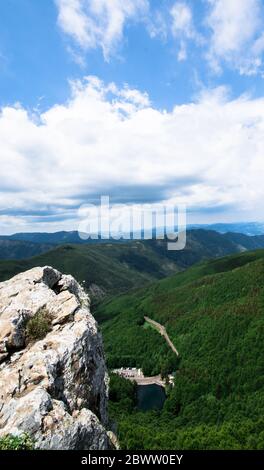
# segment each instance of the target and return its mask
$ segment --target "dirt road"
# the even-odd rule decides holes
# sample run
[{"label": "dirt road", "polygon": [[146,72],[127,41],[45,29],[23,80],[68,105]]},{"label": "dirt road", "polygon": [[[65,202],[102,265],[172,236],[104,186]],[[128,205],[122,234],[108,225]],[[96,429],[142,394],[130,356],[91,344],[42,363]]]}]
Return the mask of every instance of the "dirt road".
[{"label": "dirt road", "polygon": [[152,325],[165,339],[167,343],[174,353],[178,356],[180,355],[172,342],[169,337],[167,333],[166,328],[162,325],[146,316],[144,316],[145,321]]}]

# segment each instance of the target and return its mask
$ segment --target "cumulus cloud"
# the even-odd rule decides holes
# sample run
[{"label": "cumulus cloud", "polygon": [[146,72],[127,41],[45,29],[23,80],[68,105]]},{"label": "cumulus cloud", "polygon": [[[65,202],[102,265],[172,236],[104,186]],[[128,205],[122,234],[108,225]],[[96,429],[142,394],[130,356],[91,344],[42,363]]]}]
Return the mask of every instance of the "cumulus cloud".
[{"label": "cumulus cloud", "polygon": [[126,23],[131,20],[136,21],[141,20],[148,9],[148,0],[59,0],[55,0],[58,10],[58,23],[62,30],[68,35],[84,50],[93,49],[101,46],[105,58],[108,59],[112,52],[117,46],[123,38],[123,33]]},{"label": "cumulus cloud", "polygon": [[232,208],[233,218],[244,210],[247,215],[259,216],[262,212],[263,194],[264,99],[251,100],[248,96],[230,101],[225,89],[220,89],[204,92],[196,102],[176,107],[170,112],[154,109],[147,95],[126,86],[120,89],[114,84],[106,85],[94,76],[84,80],[72,83],[72,96],[66,104],[54,106],[41,115],[29,114],[24,108],[17,106],[3,107],[0,116],[1,177],[0,208],[0,233],[17,230],[40,229],[77,228],[77,209],[84,203],[97,201],[101,194],[108,194],[114,203],[127,202],[145,203],[163,201],[186,203],[191,211],[212,212]]},{"label": "cumulus cloud", "polygon": [[264,50],[264,42],[262,33],[264,24],[264,14],[261,0],[207,0],[210,7],[207,23],[212,32],[212,36],[210,40],[210,49],[208,54],[208,58],[212,67],[216,72],[220,72],[222,63],[226,63],[233,68],[237,69],[242,74],[252,75],[261,70],[262,64],[262,57]]}]

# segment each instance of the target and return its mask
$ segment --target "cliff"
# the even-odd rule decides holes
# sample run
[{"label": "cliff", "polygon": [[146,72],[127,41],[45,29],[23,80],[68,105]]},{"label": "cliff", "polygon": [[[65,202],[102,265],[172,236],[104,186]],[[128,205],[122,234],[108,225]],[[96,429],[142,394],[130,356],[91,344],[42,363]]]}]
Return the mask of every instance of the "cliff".
[{"label": "cliff", "polygon": [[90,312],[89,298],[73,277],[64,275],[49,266],[30,270],[0,284],[0,437],[10,434],[15,435],[27,433],[32,437],[35,447],[41,449],[107,449],[110,445],[105,426],[107,422],[107,385],[108,381],[104,358],[101,336],[98,332],[96,323]]}]

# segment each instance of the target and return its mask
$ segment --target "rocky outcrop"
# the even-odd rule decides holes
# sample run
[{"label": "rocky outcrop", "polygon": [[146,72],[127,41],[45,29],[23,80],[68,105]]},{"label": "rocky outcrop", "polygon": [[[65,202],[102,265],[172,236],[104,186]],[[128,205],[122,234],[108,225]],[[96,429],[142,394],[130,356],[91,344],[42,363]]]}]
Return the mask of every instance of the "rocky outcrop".
[{"label": "rocky outcrop", "polygon": [[73,277],[63,275],[52,267],[36,268],[16,276],[10,280],[0,284],[0,435],[28,433],[32,436],[36,448],[45,449],[108,449],[110,444],[105,428],[107,421],[107,377],[101,337],[97,329],[97,325],[89,310],[89,298]]}]

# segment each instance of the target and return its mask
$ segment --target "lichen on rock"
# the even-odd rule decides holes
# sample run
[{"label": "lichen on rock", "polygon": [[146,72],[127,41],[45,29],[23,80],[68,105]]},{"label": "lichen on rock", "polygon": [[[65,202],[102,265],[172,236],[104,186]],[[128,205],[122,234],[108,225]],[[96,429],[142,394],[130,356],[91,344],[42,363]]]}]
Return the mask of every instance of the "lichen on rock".
[{"label": "lichen on rock", "polygon": [[[108,378],[104,358],[101,335],[98,331],[96,322],[91,314],[89,297],[73,277],[64,275],[49,266],[30,270],[0,284],[0,437],[9,434],[17,435],[27,433],[33,438],[36,448],[47,449],[107,449],[110,445],[105,427],[107,420]],[[37,323],[39,314],[49,317],[49,328],[40,330],[45,337],[38,338],[37,333],[29,340],[27,326],[32,319]]]}]

